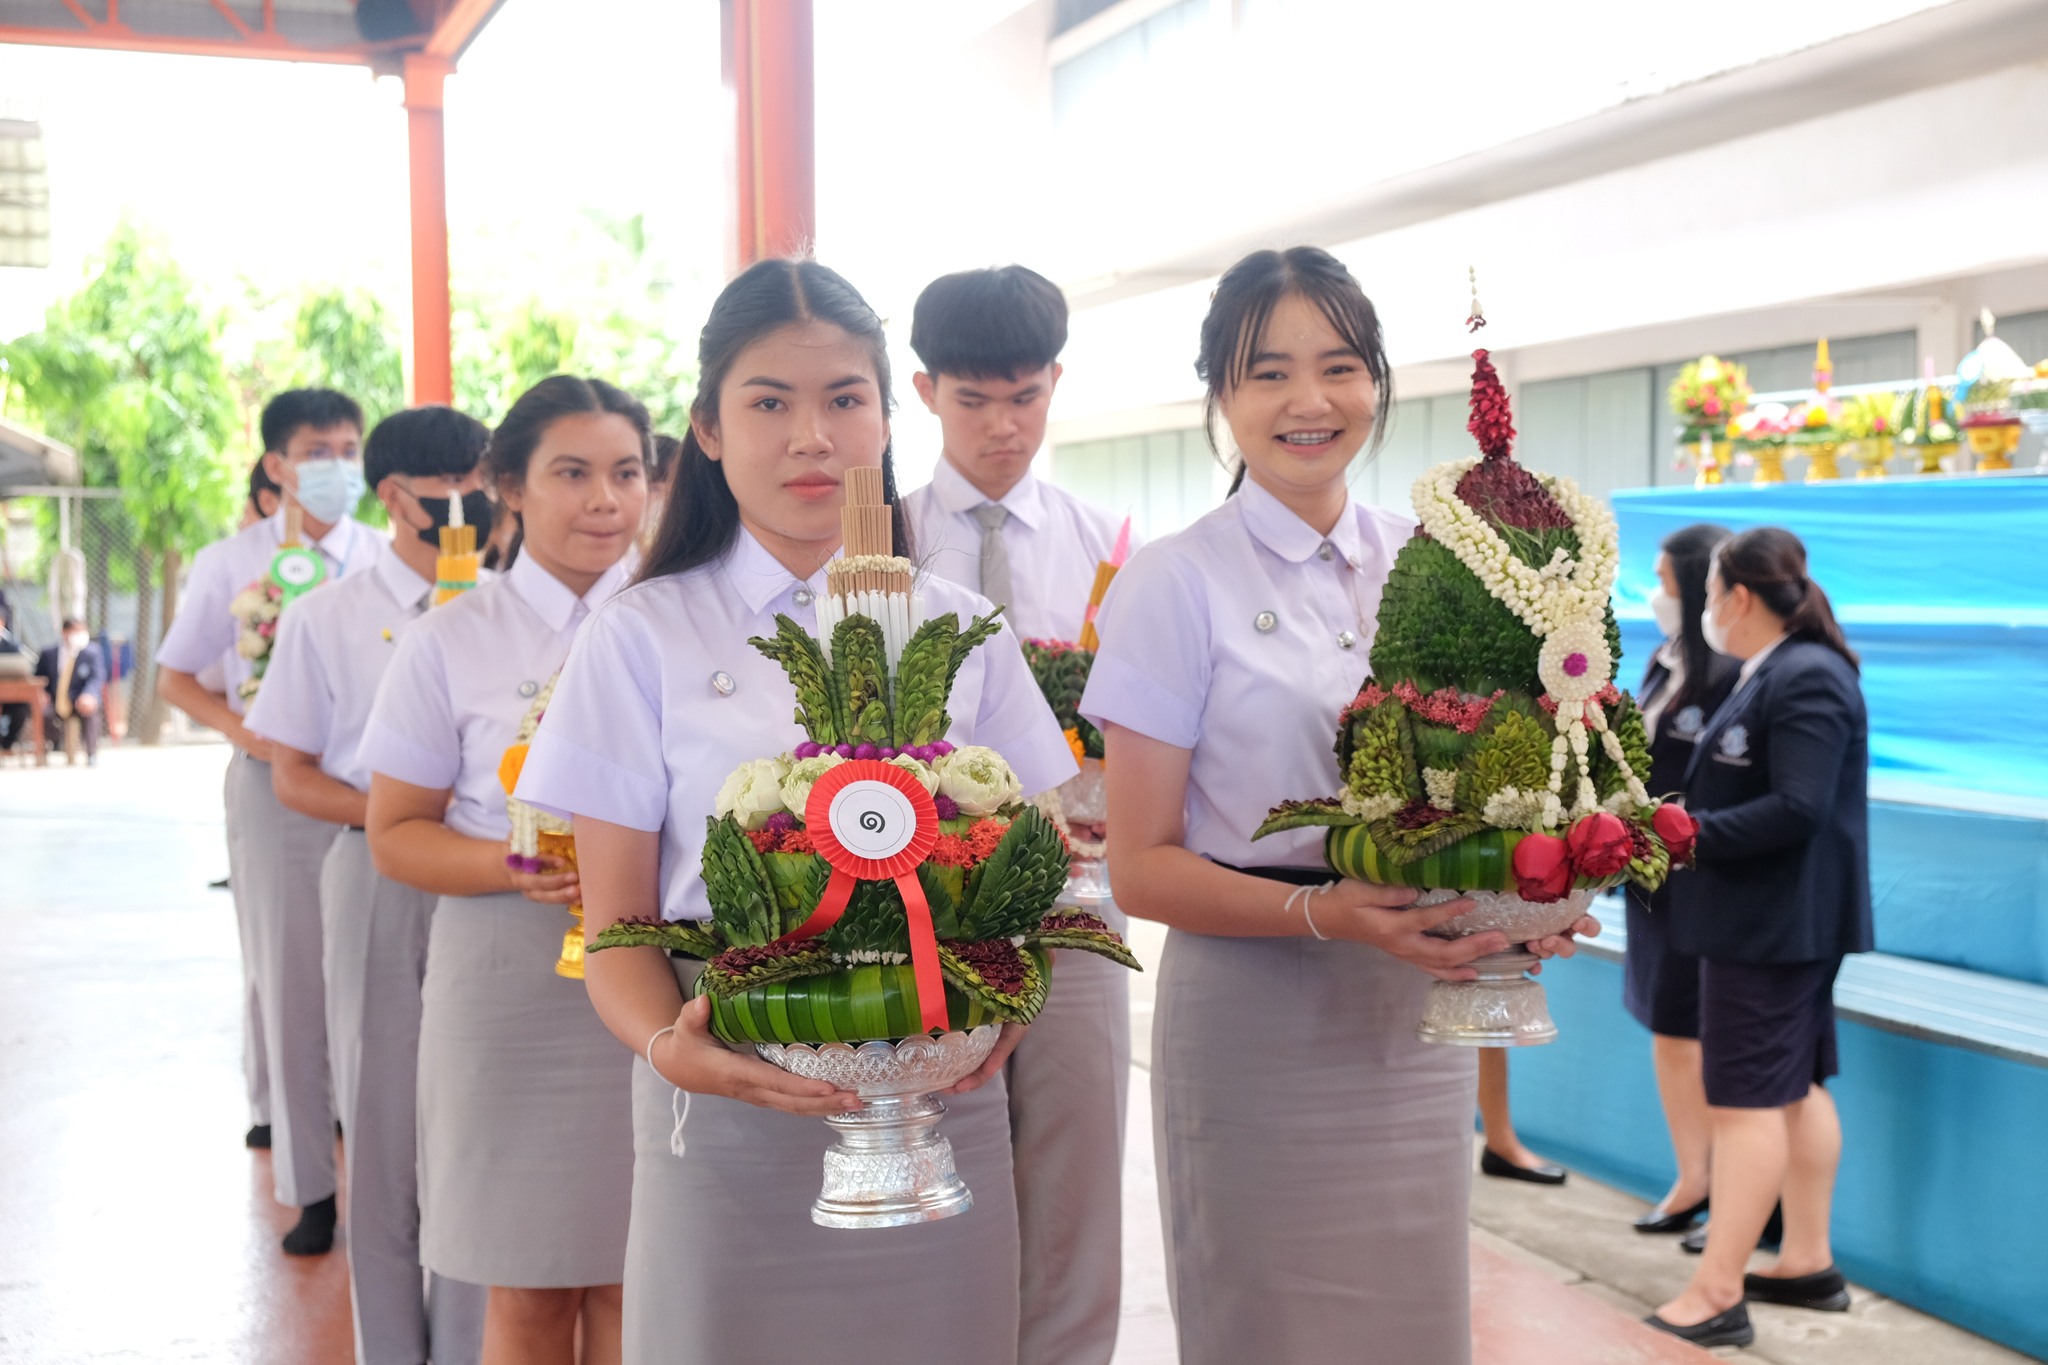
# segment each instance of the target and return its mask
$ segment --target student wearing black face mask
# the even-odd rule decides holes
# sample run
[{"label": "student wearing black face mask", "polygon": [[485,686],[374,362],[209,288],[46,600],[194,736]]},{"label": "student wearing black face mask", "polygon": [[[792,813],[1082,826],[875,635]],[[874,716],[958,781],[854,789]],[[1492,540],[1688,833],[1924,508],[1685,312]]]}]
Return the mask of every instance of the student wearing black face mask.
[{"label": "student wearing black face mask", "polygon": [[370,771],[356,755],[377,689],[403,635],[435,601],[438,531],[459,499],[467,522],[487,533],[491,505],[478,485],[487,428],[450,407],[426,406],[399,412],[379,423],[364,448],[365,473],[395,528],[367,571],[306,597],[285,614],[263,683],[246,723],[273,746],[272,778],[277,799],[290,810],[340,829],[319,868],[320,942],[327,1041],[337,1111],[347,1136],[344,1154],[352,1220],[347,1250],[360,1365],[397,1365],[474,1360],[480,1348],[485,1288],[421,1273],[416,1150],[416,1071],[426,947],[435,898],[377,874],[364,832]]}]

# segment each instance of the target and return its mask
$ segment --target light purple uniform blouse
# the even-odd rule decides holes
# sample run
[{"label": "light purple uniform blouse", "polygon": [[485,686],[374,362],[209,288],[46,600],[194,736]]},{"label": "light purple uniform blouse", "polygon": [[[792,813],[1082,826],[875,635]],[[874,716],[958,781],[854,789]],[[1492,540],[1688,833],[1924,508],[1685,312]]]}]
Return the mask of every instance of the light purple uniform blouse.
[{"label": "light purple uniform blouse", "polygon": [[1138,553],[1113,582],[1097,625],[1102,640],[1081,709],[1098,726],[1112,723],[1191,752],[1184,847],[1233,866],[1321,867],[1322,829],[1292,831],[1252,843],[1251,836],[1271,807],[1285,800],[1337,795],[1340,787],[1333,746],[1340,713],[1366,679],[1381,595],[1395,555],[1414,530],[1410,518],[1350,500],[1327,538],[1320,533],[1249,479],[1235,496],[1182,531],[1162,538]]},{"label": "light purple uniform blouse", "polygon": [[[747,642],[774,633],[777,613],[815,630],[815,598],[826,588],[823,571],[801,582],[743,529],[731,553],[715,564],[635,585],[595,615],[576,643],[516,787],[519,798],[560,814],[585,816],[660,835],[661,914],[669,920],[710,918],[698,866],[708,818],[725,777],[744,762],[784,754],[805,738],[794,721],[795,693],[781,668]],[[974,651],[960,671],[949,705],[952,743],[991,746],[1010,763],[1027,794],[1048,790],[1076,774],[1072,753],[1028,669],[1015,636],[1006,628]],[[985,599],[942,579],[928,578],[920,586],[929,614],[957,613],[962,623],[990,609]]]}]

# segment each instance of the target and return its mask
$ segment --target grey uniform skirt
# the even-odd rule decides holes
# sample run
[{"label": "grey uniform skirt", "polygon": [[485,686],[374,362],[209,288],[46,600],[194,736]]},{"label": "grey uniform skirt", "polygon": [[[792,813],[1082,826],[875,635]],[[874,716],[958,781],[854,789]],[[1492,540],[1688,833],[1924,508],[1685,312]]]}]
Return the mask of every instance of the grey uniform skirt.
[{"label": "grey uniform skirt", "polygon": [[[966,1096],[949,1097],[939,1131],[952,1143],[957,1168],[973,1192],[973,1208],[953,1218],[905,1228],[853,1230],[819,1228],[809,1220],[831,1131],[822,1119],[796,1116],[717,1096],[693,1095],[684,1130],[685,1157],[671,1154],[673,1087],[638,1061],[634,1064],[635,1161],[624,1295],[624,1365],[732,1365],[736,1362],[831,1360],[834,1365],[898,1365],[905,1360],[1001,1365],[1015,1360],[1018,1337],[1019,1259],[1006,1091],[1001,1078]],[[699,965],[674,962],[687,995]]]},{"label": "grey uniform skirt", "polygon": [[1459,1365],[1470,1360],[1468,1204],[1477,1060],[1468,1049],[1422,1044],[1414,1035],[1430,976],[1365,945],[1303,938],[1220,938],[1170,931],[1162,959],[1153,1034],[1155,1135],[1172,1297],[1183,1365],[1239,1365],[1251,1361],[1382,1361],[1413,1365]]},{"label": "grey uniform skirt", "polygon": [[623,1279],[632,1170],[631,1056],[600,1022],[581,982],[556,976],[554,967],[569,918],[564,907],[538,905],[513,892],[487,896],[442,898],[433,918],[423,990],[419,1066],[421,1261],[440,1276],[476,1284],[526,1288],[567,1288],[618,1283]]}]

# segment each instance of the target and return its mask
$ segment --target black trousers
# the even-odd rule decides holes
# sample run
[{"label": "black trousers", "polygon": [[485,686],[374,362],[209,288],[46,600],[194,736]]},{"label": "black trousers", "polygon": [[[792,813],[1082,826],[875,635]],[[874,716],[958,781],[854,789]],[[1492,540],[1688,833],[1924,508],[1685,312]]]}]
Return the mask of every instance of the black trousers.
[{"label": "black trousers", "polygon": [[[96,751],[103,720],[101,713],[96,709],[91,715],[75,715],[80,724],[81,738],[84,751],[89,759],[96,757]],[[44,713],[45,739],[48,746],[59,749],[63,746],[65,721],[56,714],[54,706],[49,706]]]}]

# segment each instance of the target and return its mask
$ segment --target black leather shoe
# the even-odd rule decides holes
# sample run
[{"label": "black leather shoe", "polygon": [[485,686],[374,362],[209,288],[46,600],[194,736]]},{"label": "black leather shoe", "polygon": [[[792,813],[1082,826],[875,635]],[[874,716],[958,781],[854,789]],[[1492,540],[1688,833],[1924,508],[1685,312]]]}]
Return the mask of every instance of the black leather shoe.
[{"label": "black leather shoe", "polygon": [[1495,1153],[1491,1148],[1485,1148],[1482,1153],[1480,1171],[1487,1176],[1553,1186],[1565,1184],[1569,1175],[1564,1169],[1553,1164],[1544,1164],[1532,1167],[1520,1166]]},{"label": "black leather shoe", "polygon": [[1642,1320],[1657,1330],[1702,1347],[1747,1346],[1753,1343],[1755,1335],[1745,1304],[1738,1304],[1733,1308],[1692,1326],[1678,1326],[1665,1321],[1655,1313]]},{"label": "black leather shoe", "polygon": [[338,1215],[336,1197],[330,1197],[302,1208],[299,1221],[282,1239],[283,1250],[288,1254],[296,1256],[326,1255],[332,1249]]},{"label": "black leather shoe", "polygon": [[[1783,1232],[1782,1210],[1780,1206],[1774,1209],[1759,1240],[1758,1247],[1775,1251],[1781,1245]],[[1706,1245],[1708,1225],[1704,1223],[1687,1233],[1680,1243],[1682,1249],[1689,1254],[1702,1254]]]},{"label": "black leather shoe", "polygon": [[1831,1266],[1825,1270],[1800,1277],[1776,1277],[1754,1274],[1745,1275],[1744,1287],[1746,1299],[1825,1312],[1846,1312],[1852,1306],[1846,1280],[1838,1268]]},{"label": "black leather shoe", "polygon": [[269,1150],[272,1146],[272,1130],[270,1124],[258,1124],[252,1126],[245,1135],[245,1147],[254,1150]]},{"label": "black leather shoe", "polygon": [[1667,1213],[1660,1208],[1654,1208],[1634,1221],[1633,1226],[1637,1232],[1647,1234],[1668,1234],[1685,1232],[1692,1228],[1699,1217],[1708,1211],[1710,1200],[1703,1198],[1695,1204],[1685,1209]]}]

